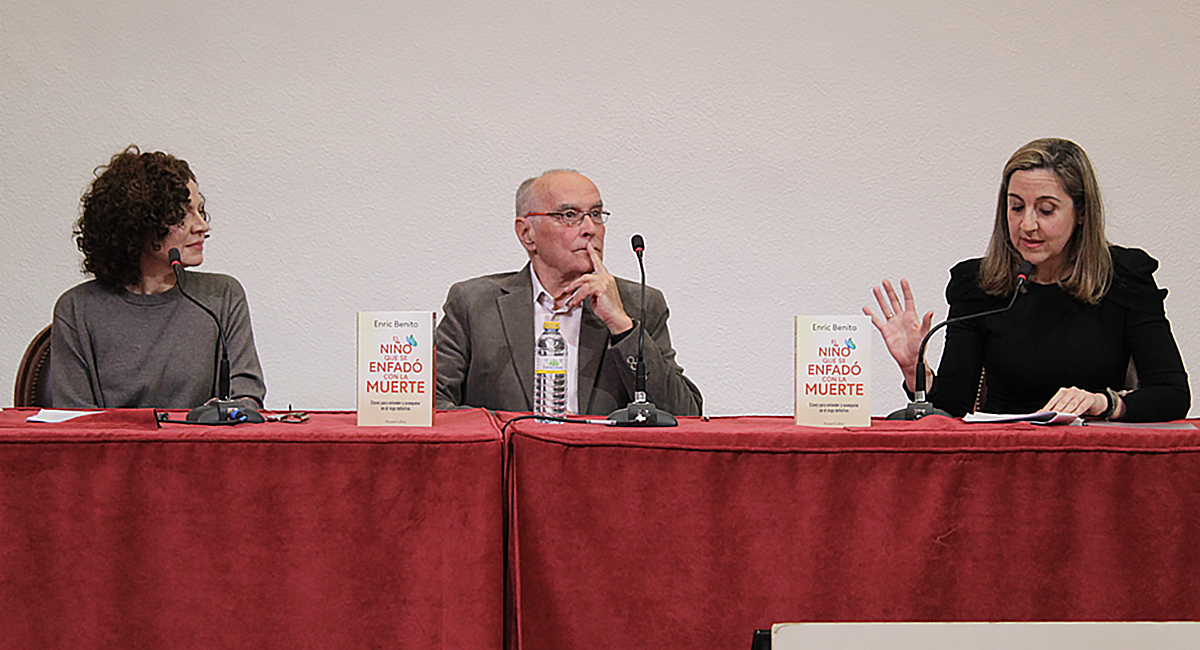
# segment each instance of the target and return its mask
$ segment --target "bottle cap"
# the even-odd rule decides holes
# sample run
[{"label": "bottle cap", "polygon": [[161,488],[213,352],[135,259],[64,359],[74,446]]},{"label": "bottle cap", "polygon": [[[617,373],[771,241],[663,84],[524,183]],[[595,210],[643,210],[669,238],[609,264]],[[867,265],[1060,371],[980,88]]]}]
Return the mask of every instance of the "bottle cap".
[{"label": "bottle cap", "polygon": [[544,329],[549,329],[558,330],[560,327],[559,323],[555,321],[544,321],[543,326]]}]

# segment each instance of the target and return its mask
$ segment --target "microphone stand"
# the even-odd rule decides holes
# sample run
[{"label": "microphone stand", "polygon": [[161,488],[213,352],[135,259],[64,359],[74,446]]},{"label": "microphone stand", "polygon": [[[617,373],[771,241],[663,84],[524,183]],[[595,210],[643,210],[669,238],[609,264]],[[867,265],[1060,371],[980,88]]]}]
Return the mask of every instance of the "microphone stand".
[{"label": "microphone stand", "polygon": [[180,254],[177,248],[171,248],[168,253],[170,262],[182,295],[209,315],[216,325],[218,333],[218,349],[219,355],[216,394],[214,400],[191,409],[186,417],[186,421],[204,424],[234,424],[244,422],[261,423],[266,420],[256,409],[246,406],[243,402],[230,399],[230,365],[225,334],[218,318],[213,311],[186,292],[184,288],[184,268],[181,263]]},{"label": "microphone stand", "polygon": [[657,409],[654,404],[649,402],[646,395],[646,372],[644,358],[645,296],[645,272],[643,259],[644,241],[641,235],[635,234],[632,239],[633,249],[638,259],[641,277],[641,315],[638,325],[638,350],[634,399],[625,409],[619,409],[608,416],[608,421],[616,426],[639,427],[678,427],[678,421],[672,414]]},{"label": "microphone stand", "polygon": [[929,415],[938,415],[952,417],[947,411],[937,408],[926,399],[926,378],[927,368],[924,355],[928,343],[934,332],[949,324],[1004,312],[1012,307],[1032,268],[1032,264],[1023,259],[1018,268],[1017,284],[1009,303],[1004,307],[984,312],[947,319],[932,328],[922,340],[918,356],[914,389],[914,399],[905,408],[895,411],[887,416],[887,420],[917,420]]}]

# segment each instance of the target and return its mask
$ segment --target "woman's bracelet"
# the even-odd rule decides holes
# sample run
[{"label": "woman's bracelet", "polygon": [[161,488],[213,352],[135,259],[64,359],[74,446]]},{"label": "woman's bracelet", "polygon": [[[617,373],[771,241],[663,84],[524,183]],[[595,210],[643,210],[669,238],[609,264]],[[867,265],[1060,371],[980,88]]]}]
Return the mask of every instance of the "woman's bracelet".
[{"label": "woman's bracelet", "polygon": [[1098,416],[1101,419],[1107,420],[1111,418],[1115,411],[1119,403],[1120,397],[1117,392],[1110,388],[1105,388],[1105,394],[1107,405],[1105,411]]}]

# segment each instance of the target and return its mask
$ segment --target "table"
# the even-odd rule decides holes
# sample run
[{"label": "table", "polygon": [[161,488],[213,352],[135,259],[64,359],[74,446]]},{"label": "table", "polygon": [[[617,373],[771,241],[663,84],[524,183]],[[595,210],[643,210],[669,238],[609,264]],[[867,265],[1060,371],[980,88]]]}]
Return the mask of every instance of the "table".
[{"label": "table", "polygon": [[439,412],[434,428],[357,428],[354,413],[314,413],[310,423],[203,427],[155,423],[153,411],[109,411],[59,425],[24,423],[34,409],[7,409],[0,413],[0,647],[319,648],[499,648],[503,647],[504,523],[503,444],[494,419],[486,411]]},{"label": "table", "polygon": [[917,422],[874,421],[868,429],[801,428],[782,417],[682,418],[677,429],[624,429],[514,422],[511,443],[511,543],[516,634],[521,650],[654,647],[748,648],[753,630],[783,621],[1000,621],[1200,619],[1200,431],[1099,427],[1041,427],[1030,424],[970,424],[934,415]]}]

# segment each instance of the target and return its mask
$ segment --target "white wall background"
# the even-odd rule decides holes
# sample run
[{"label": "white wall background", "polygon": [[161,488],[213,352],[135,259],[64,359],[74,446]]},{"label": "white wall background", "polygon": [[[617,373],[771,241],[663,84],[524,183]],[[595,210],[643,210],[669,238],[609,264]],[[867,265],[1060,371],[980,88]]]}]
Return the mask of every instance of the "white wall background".
[{"label": "white wall background", "polygon": [[[1166,306],[1185,360],[1200,377],[1200,298],[1196,292],[1200,204],[1200,4],[1187,0],[1134,3],[1083,1],[948,2],[944,0],[534,1],[179,2],[174,0],[0,0],[0,379],[11,378],[28,339],[49,321],[55,297],[83,279],[70,230],[93,169],[130,143],[188,159],[207,198],[214,227],[203,269],[236,275],[247,289],[271,408],[353,409],[355,311],[440,308],[448,285],[461,278],[520,267],[525,258],[512,233],[512,195],[520,180],[553,167],[575,167],[595,179],[611,212],[606,263],[619,275],[637,278],[629,236],[644,233],[650,282],[667,292],[679,361],[702,389],[709,414],[792,412],[794,314],[852,314],[869,301],[872,283],[905,275],[914,282],[919,306],[945,316],[944,287],[953,262],[982,254],[989,234],[1001,167],[1015,148],[1036,137],[1059,136],[1079,141],[1093,157],[1105,195],[1112,241],[1145,248],[1162,262],[1157,281],[1171,290]],[[873,411],[881,414],[904,405],[899,374],[875,332]]]}]

